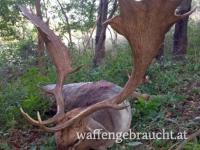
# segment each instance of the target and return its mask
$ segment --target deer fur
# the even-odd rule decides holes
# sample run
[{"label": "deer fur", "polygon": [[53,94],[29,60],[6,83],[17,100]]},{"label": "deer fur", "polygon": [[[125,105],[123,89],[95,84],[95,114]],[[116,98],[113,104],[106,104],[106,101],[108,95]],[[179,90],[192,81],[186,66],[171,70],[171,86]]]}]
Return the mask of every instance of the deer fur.
[{"label": "deer fur", "polygon": [[[67,128],[62,131],[56,132],[55,137],[57,145],[59,150],[65,149],[69,149],[73,147],[76,150],[90,150],[88,149],[102,150],[112,146],[115,141],[113,140],[84,140],[75,146],[75,143],[77,143],[77,132],[82,133],[87,132],[91,132],[96,129],[101,129],[105,132],[124,132],[128,130],[130,126],[131,120],[131,110],[130,105],[128,101],[124,101],[123,104],[128,106],[122,110],[116,110],[108,108],[109,109],[103,109],[92,114],[83,120],[78,124],[72,128]],[[65,111],[69,111],[79,107],[83,108],[109,98],[119,93],[123,89],[120,87],[112,83],[105,81],[100,81],[98,82],[90,82],[76,83],[68,84],[63,86],[63,94],[65,106]],[[42,87],[47,92],[48,92],[55,88],[56,84],[52,84]]]}]

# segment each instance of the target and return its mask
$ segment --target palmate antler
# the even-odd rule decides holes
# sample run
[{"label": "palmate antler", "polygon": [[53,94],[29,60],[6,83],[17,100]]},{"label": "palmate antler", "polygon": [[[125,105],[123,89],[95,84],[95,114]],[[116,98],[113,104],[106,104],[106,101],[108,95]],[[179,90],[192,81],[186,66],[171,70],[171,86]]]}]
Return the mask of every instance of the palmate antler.
[{"label": "palmate antler", "polygon": [[[108,24],[120,34],[126,37],[132,49],[132,54],[134,66],[131,75],[124,88],[118,95],[113,96],[113,98],[97,103],[86,108],[80,108],[74,109],[64,114],[63,102],[63,98],[61,93],[62,89],[63,81],[65,77],[71,70],[68,52],[63,55],[61,54],[67,51],[67,49],[59,40],[55,35],[53,37],[53,32],[45,27],[41,20],[36,19],[35,15],[29,13],[25,8],[21,7],[23,14],[34,24],[41,30],[42,30],[48,39],[46,42],[48,48],[51,56],[54,60],[57,69],[58,79],[57,85],[53,93],[56,98],[58,111],[57,114],[61,114],[59,119],[57,116],[47,121],[41,121],[40,115],[38,114],[39,121],[36,121],[30,118],[27,114],[22,111],[23,114],[32,124],[40,126],[47,131],[51,132],[55,132],[61,130],[70,126],[91,114],[101,109],[106,108],[110,108],[119,109],[123,107],[119,105],[128,97],[132,94],[132,93],[142,82],[149,65],[158,52],[161,45],[164,39],[165,34],[176,21],[183,19],[189,16],[196,9],[194,9],[187,13],[182,15],[178,15],[174,12],[182,0],[143,0],[139,1],[133,0],[119,0],[120,10],[120,15],[113,18],[105,22],[105,24]],[[51,123],[56,120],[57,122],[61,118],[64,118],[64,123],[58,124],[54,127],[50,128],[45,126],[45,124]],[[56,39],[54,42],[54,37]]]},{"label": "palmate antler", "polygon": [[56,87],[50,92],[55,95],[57,106],[57,111],[56,115],[52,118],[48,120],[40,122],[33,119],[27,114],[24,112],[22,108],[20,109],[24,117],[28,120],[33,124],[35,125],[46,124],[52,123],[63,117],[64,113],[64,102],[62,94],[62,89],[64,80],[67,75],[71,72],[73,72],[69,55],[68,49],[54,33],[53,31],[49,29],[47,25],[41,19],[35,15],[31,14],[25,7],[21,6],[19,6],[24,16],[28,18],[38,29],[42,34],[44,40],[49,53],[56,67],[57,79]]}]

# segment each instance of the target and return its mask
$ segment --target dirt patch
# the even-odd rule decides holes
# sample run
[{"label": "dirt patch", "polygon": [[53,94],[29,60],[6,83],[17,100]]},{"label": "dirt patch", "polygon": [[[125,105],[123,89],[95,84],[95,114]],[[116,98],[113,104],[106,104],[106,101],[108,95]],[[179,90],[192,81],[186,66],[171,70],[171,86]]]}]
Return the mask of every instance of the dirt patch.
[{"label": "dirt patch", "polygon": [[0,144],[4,144],[2,143],[9,145],[10,148],[16,150],[22,150],[20,149],[26,150],[31,149],[31,148],[33,145],[37,147],[37,145],[41,145],[44,141],[44,139],[48,136],[49,136],[48,134],[43,132],[42,130],[33,128],[31,129],[27,129],[22,131],[21,129],[13,129],[9,131],[9,133],[3,135],[0,139]]}]

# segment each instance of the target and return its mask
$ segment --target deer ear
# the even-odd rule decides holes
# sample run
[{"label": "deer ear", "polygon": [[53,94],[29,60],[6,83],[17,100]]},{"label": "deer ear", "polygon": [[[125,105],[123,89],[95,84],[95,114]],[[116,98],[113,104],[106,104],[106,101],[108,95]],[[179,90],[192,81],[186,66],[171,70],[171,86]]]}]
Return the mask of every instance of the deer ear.
[{"label": "deer ear", "polygon": [[102,124],[92,118],[88,118],[86,127],[87,131],[92,132],[96,129],[100,129],[101,131],[102,133],[102,131],[105,132],[109,132]]}]

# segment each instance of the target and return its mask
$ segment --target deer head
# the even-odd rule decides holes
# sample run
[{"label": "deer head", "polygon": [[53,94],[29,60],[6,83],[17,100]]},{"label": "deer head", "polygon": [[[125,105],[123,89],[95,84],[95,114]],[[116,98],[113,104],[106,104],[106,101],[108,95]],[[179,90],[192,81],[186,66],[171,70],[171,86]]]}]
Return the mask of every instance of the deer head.
[{"label": "deer head", "polygon": [[[25,118],[31,123],[40,127],[49,132],[58,132],[62,133],[66,132],[70,129],[81,128],[79,125],[84,123],[87,118],[95,112],[107,108],[118,109],[122,109],[126,106],[121,105],[143,81],[147,69],[151,62],[158,52],[161,45],[164,39],[165,34],[175,22],[189,16],[195,9],[183,15],[177,15],[175,11],[182,0],[134,0],[119,0],[120,10],[120,15],[113,18],[104,23],[108,24],[120,34],[122,34],[128,41],[132,49],[133,62],[134,66],[130,77],[122,91],[110,97],[88,106],[75,108],[65,113],[64,108],[64,99],[62,93],[63,83],[66,76],[73,71],[71,67],[71,62],[68,54],[68,50],[58,37],[48,27],[42,20],[35,15],[31,13],[24,7],[20,6],[20,8],[24,16],[28,18],[43,34],[44,40],[50,55],[56,68],[57,74],[57,82],[55,88],[50,92],[55,95],[57,106],[57,112],[54,117],[46,121],[42,121],[38,112],[38,120],[33,119],[21,109],[21,111]],[[55,123],[55,127],[48,127],[46,126],[51,123]],[[84,100],[87,101],[88,98]]]}]

